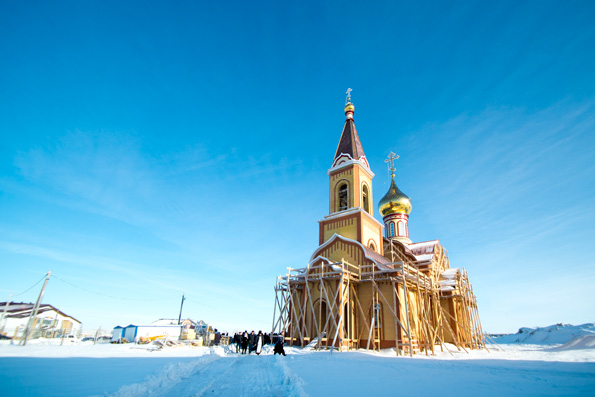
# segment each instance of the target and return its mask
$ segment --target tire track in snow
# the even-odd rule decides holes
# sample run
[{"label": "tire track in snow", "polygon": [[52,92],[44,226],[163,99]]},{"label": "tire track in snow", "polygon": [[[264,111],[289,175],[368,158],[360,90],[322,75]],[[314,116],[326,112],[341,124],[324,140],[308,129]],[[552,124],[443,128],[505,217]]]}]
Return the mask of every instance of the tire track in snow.
[{"label": "tire track in snow", "polygon": [[123,386],[113,396],[123,397],[144,396],[248,396],[254,395],[269,396],[305,396],[302,386],[302,380],[290,371],[285,362],[286,357],[267,355],[241,355],[233,354],[222,356],[211,354],[193,361],[168,364],[157,374],[152,375],[144,382]]},{"label": "tire track in snow", "polygon": [[146,381],[121,387],[116,393],[111,395],[115,397],[155,396],[160,396],[165,394],[169,390],[182,381],[196,373],[199,369],[218,361],[221,358],[213,353],[208,355],[202,356],[191,362],[181,362],[171,363],[163,367],[160,372],[149,376]]},{"label": "tire track in snow", "polygon": [[224,357],[201,368],[191,376],[168,391],[165,395],[170,396],[249,396],[257,395],[266,396],[300,396],[305,395],[301,386],[301,380],[290,372],[281,357],[266,355],[257,356],[253,355],[235,355]]}]

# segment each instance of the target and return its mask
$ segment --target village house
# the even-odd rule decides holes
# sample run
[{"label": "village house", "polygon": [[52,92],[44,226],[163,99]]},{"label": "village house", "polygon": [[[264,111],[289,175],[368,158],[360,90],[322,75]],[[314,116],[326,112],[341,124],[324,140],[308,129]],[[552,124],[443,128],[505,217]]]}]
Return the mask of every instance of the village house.
[{"label": "village house", "polygon": [[[77,336],[82,330],[82,323],[73,317],[48,304],[41,304],[33,321],[29,338],[35,338],[39,337],[52,338],[73,336]],[[0,334],[15,339],[21,338],[34,308],[34,303],[0,302]]]}]

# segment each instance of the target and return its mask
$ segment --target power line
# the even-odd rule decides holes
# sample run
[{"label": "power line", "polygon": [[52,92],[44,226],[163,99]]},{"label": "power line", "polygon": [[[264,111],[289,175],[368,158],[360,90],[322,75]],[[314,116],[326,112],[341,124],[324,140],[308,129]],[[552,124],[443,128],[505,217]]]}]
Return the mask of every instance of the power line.
[{"label": "power line", "polygon": [[34,288],[36,286],[48,275],[46,273],[41,279],[32,286],[26,290],[18,294],[13,295],[13,297],[15,297],[23,294]]},{"label": "power line", "polygon": [[74,284],[70,282],[60,278],[54,275],[51,276],[51,277],[71,286],[82,290],[88,292],[98,295],[111,298],[130,301],[149,302],[153,301],[157,301],[166,299],[167,298],[145,299],[125,298],[112,295],[106,294],[88,289]]}]

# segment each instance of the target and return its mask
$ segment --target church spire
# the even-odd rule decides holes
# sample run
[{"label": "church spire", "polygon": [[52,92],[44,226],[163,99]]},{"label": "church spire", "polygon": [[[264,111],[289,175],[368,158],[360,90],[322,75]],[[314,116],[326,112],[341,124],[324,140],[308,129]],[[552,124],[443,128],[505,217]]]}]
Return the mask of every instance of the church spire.
[{"label": "church spire", "polygon": [[344,108],[346,119],[339,143],[337,147],[333,162],[333,168],[346,160],[363,162],[366,167],[369,168],[365,155],[353,118],[354,111],[355,107],[351,101],[351,89],[348,89],[346,103]]}]

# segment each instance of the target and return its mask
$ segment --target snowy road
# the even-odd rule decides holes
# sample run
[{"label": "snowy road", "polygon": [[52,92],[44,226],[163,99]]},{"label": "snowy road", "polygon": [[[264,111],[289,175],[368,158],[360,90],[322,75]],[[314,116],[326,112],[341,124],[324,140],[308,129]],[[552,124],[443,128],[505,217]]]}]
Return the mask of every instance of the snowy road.
[{"label": "snowy road", "polygon": [[371,353],[360,351],[339,353],[319,352],[288,348],[286,357],[272,355],[269,348],[261,356],[230,353],[221,348],[198,348],[182,347],[153,351],[134,345],[85,345],[59,346],[30,344],[26,348],[0,343],[0,396],[269,396],[390,395],[395,394],[457,396],[497,395],[520,396],[595,395],[595,349],[569,350],[532,345],[520,346],[506,346],[506,351],[483,351],[443,353],[435,356],[395,357],[394,352]]},{"label": "snowy road", "polygon": [[280,356],[264,355],[258,356],[254,355],[234,355],[226,356],[212,355],[204,356],[191,362],[185,362],[167,367],[164,372],[150,378],[145,382],[122,387],[114,396],[143,396],[148,395],[171,396],[265,396],[297,396],[303,394],[300,386],[290,374],[284,361]]},{"label": "snowy road", "polygon": [[595,363],[502,360],[494,359],[485,360],[477,359],[436,360],[432,359],[383,357],[377,355],[359,352],[332,354],[328,352],[306,353],[295,351],[286,357],[267,355],[259,355],[211,354],[200,357],[195,360],[171,365],[145,381],[120,388],[114,396],[281,396],[366,395],[371,389],[377,392],[415,394],[422,390],[426,394],[455,395],[459,396],[494,395],[520,396],[533,395],[592,395],[595,390]]}]

